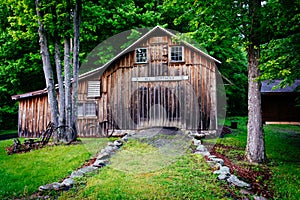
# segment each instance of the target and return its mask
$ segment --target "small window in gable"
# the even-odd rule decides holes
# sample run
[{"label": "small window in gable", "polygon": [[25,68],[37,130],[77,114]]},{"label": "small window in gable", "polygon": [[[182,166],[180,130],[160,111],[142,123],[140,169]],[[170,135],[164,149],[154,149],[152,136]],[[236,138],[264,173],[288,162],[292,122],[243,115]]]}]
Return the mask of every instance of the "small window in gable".
[{"label": "small window in gable", "polygon": [[170,61],[176,62],[179,62],[184,61],[184,55],[183,46],[173,46],[172,48],[171,46],[170,52],[171,50]]},{"label": "small window in gable", "polygon": [[135,52],[136,54],[136,63],[146,63],[147,61],[147,48],[137,48]]},{"label": "small window in gable", "polygon": [[88,90],[87,97],[100,97],[100,81],[88,81]]}]

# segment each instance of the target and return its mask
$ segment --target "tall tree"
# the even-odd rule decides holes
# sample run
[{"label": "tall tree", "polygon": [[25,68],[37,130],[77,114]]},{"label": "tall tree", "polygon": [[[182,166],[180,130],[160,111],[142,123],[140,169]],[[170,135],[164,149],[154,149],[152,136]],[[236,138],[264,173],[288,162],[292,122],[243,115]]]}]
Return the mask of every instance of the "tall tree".
[{"label": "tall tree", "polygon": [[[261,1],[257,0],[245,1],[240,0],[236,1],[227,0],[207,1],[174,1],[170,0],[165,2],[164,7],[168,8],[172,7],[182,13],[175,21],[175,25],[180,26],[182,23],[196,34],[200,32],[212,35],[211,40],[217,40],[223,37],[228,38],[235,38],[239,40],[240,44],[244,46],[247,52],[248,64],[248,135],[246,153],[247,159],[251,162],[260,163],[266,161],[264,142],[264,135],[262,127],[261,112],[260,84],[259,77],[260,45],[264,44],[273,39],[279,36],[286,37],[294,27],[285,28],[284,24],[291,19],[294,23],[295,19],[283,9],[283,2],[277,0]],[[296,7],[296,1],[290,0],[288,5]],[[277,15],[280,13],[285,15]],[[266,21],[263,19],[271,19]],[[205,31],[206,27],[209,31]],[[273,8],[280,8],[279,10]]]},{"label": "tall tree", "polygon": [[258,79],[260,75],[259,65],[261,37],[263,37],[263,35],[259,33],[260,29],[261,9],[261,0],[252,0],[247,4],[243,6],[248,6],[248,10],[249,22],[247,25],[249,26],[248,33],[248,43],[247,47],[248,63],[248,124],[247,126],[248,130],[246,152],[246,158],[251,162],[255,162],[260,163],[265,162],[266,158],[265,151],[264,136],[262,120],[261,109],[261,92],[260,94],[261,84]]},{"label": "tall tree", "polygon": [[80,39],[80,29],[81,17],[82,5],[82,1],[80,0],[76,0],[76,4],[75,4],[73,25],[74,29],[74,39],[73,58],[73,75],[72,94],[72,121],[72,125],[71,125],[77,134],[77,129],[76,125],[78,113],[78,109],[77,105],[78,101],[78,86],[79,66],[79,56],[80,42],[79,37]]},{"label": "tall tree", "polygon": [[36,0],[36,11],[38,19],[39,29],[38,27],[39,39],[40,47],[43,64],[43,69],[46,82],[46,86],[48,93],[48,101],[50,106],[51,120],[54,124],[56,127],[58,124],[58,107],[57,98],[54,81],[54,77],[50,59],[50,54],[49,52],[47,39],[44,27],[41,20],[42,16],[40,10],[39,0]]}]

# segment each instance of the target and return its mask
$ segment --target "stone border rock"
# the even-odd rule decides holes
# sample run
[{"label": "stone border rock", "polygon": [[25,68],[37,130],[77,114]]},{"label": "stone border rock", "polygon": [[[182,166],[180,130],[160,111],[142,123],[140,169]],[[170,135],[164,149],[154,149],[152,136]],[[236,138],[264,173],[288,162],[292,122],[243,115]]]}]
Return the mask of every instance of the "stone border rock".
[{"label": "stone border rock", "polygon": [[123,144],[128,141],[128,135],[126,135],[120,139],[116,140],[113,142],[108,142],[108,143],[104,149],[103,148],[92,165],[81,167],[82,168],[76,170],[71,173],[70,177],[69,177],[65,179],[60,183],[59,182],[55,182],[45,185],[40,186],[38,189],[40,192],[54,190],[58,191],[61,190],[67,190],[71,188],[74,184],[74,179],[79,177],[83,177],[85,174],[93,172],[98,170],[107,165],[111,156],[117,151],[118,151]]},{"label": "stone border rock", "polygon": [[[245,192],[242,193],[247,194],[253,194],[251,191],[251,184],[245,182],[241,180],[236,176],[230,173],[230,168],[224,165],[224,160],[215,156],[216,155],[211,155],[207,148],[203,145],[202,144],[201,140],[197,139],[197,137],[193,137],[193,143],[196,148],[194,154],[199,154],[203,156],[206,156],[207,158],[206,162],[212,166],[213,167],[218,169],[213,172],[213,174],[218,174],[218,180],[222,180],[227,181],[228,184],[234,185],[242,189],[240,190]],[[265,200],[267,199],[261,196],[255,196],[254,194],[253,198],[259,200]]]}]

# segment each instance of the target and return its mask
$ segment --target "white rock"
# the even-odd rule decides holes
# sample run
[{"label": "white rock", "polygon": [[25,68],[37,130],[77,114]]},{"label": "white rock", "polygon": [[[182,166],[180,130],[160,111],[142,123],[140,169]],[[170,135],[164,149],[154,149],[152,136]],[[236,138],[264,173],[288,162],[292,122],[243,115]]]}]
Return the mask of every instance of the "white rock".
[{"label": "white rock", "polygon": [[203,156],[210,156],[210,153],[207,151],[203,152],[199,151],[197,151],[193,154],[199,154]]},{"label": "white rock", "polygon": [[226,166],[221,166],[219,170],[214,171],[213,174],[226,174],[224,175],[230,174],[230,169]]},{"label": "white rock", "polygon": [[210,159],[213,158],[217,158],[215,155],[211,155],[207,157]]},{"label": "white rock", "polygon": [[62,183],[63,186],[70,187],[74,184],[74,180],[72,178],[69,178],[65,179]]},{"label": "white rock", "polygon": [[219,158],[210,158],[211,161],[218,163],[222,165],[224,165],[224,160]]},{"label": "white rock", "polygon": [[201,140],[196,140],[198,139],[193,138],[193,143],[196,147],[197,146],[201,145]]},{"label": "white rock", "polygon": [[97,168],[98,167],[89,166],[85,166],[87,167],[84,167],[78,170],[79,171],[83,173],[84,174],[95,171]]},{"label": "white rock", "polygon": [[251,185],[243,181],[238,179],[235,175],[231,175],[227,180],[228,182],[233,184],[234,185],[239,186],[237,187],[249,188],[250,186]]},{"label": "white rock", "polygon": [[78,170],[77,171],[73,171],[71,174],[70,178],[82,177],[84,174],[82,171]]},{"label": "white rock", "polygon": [[129,141],[128,140],[128,135],[124,135],[126,136],[123,136],[121,140],[123,140],[125,142]]},{"label": "white rock", "polygon": [[100,153],[97,157],[97,159],[102,160],[104,160],[110,158],[110,155],[106,152],[102,153]]},{"label": "white rock", "polygon": [[196,151],[205,152],[207,152],[208,151],[206,147],[205,146],[200,144],[199,146],[198,144],[198,148],[197,146]]},{"label": "white rock", "polygon": [[107,160],[105,160],[97,159],[93,164],[94,167],[96,167],[100,168],[104,166],[106,166]]},{"label": "white rock", "polygon": [[264,197],[260,196],[253,196],[253,199],[256,200],[268,200]]},{"label": "white rock", "polygon": [[219,180],[224,180],[228,178],[228,175],[224,174],[220,174],[218,177]]},{"label": "white rock", "polygon": [[123,144],[122,140],[116,140],[115,142],[114,140],[114,145],[118,147],[121,147]]}]

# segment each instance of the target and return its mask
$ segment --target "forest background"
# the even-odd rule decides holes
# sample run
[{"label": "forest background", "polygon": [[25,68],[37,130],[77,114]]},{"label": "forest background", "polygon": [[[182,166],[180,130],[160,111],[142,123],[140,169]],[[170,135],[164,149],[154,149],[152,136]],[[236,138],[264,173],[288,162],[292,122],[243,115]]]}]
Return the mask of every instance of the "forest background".
[{"label": "forest background", "polygon": [[[164,1],[156,0],[135,0],[109,1],[82,0],[82,7],[80,33],[80,61],[82,61],[96,45],[116,34],[131,29],[147,27],[152,27],[158,25],[184,33],[199,43],[209,54],[222,62],[218,69],[232,84],[226,85],[227,105],[227,116],[246,116],[248,111],[247,97],[248,83],[248,71],[247,48],[249,44],[247,39],[247,24],[251,24],[251,12],[247,9],[248,1],[239,1],[219,0],[200,2],[188,0],[168,0]],[[38,22],[34,2],[26,0],[15,1],[9,0],[5,1],[0,0],[0,129],[17,129],[17,115],[18,111],[17,102],[11,100],[12,95],[46,88],[41,57],[38,30]],[[257,1],[262,9],[257,16],[258,24],[254,35],[259,39],[261,80],[270,79],[283,79],[281,86],[292,83],[296,79],[300,79],[300,29],[299,25],[300,17],[300,2],[296,0],[270,0],[266,1]],[[64,5],[65,1],[59,2],[48,0],[40,2],[45,10],[50,7],[55,8],[56,14]],[[52,28],[45,23],[45,29],[63,31],[63,22],[57,22]],[[50,11],[46,16],[45,21],[52,20],[53,16]],[[49,43],[50,54],[55,50],[54,43]],[[54,63],[54,56],[50,61]]]}]

